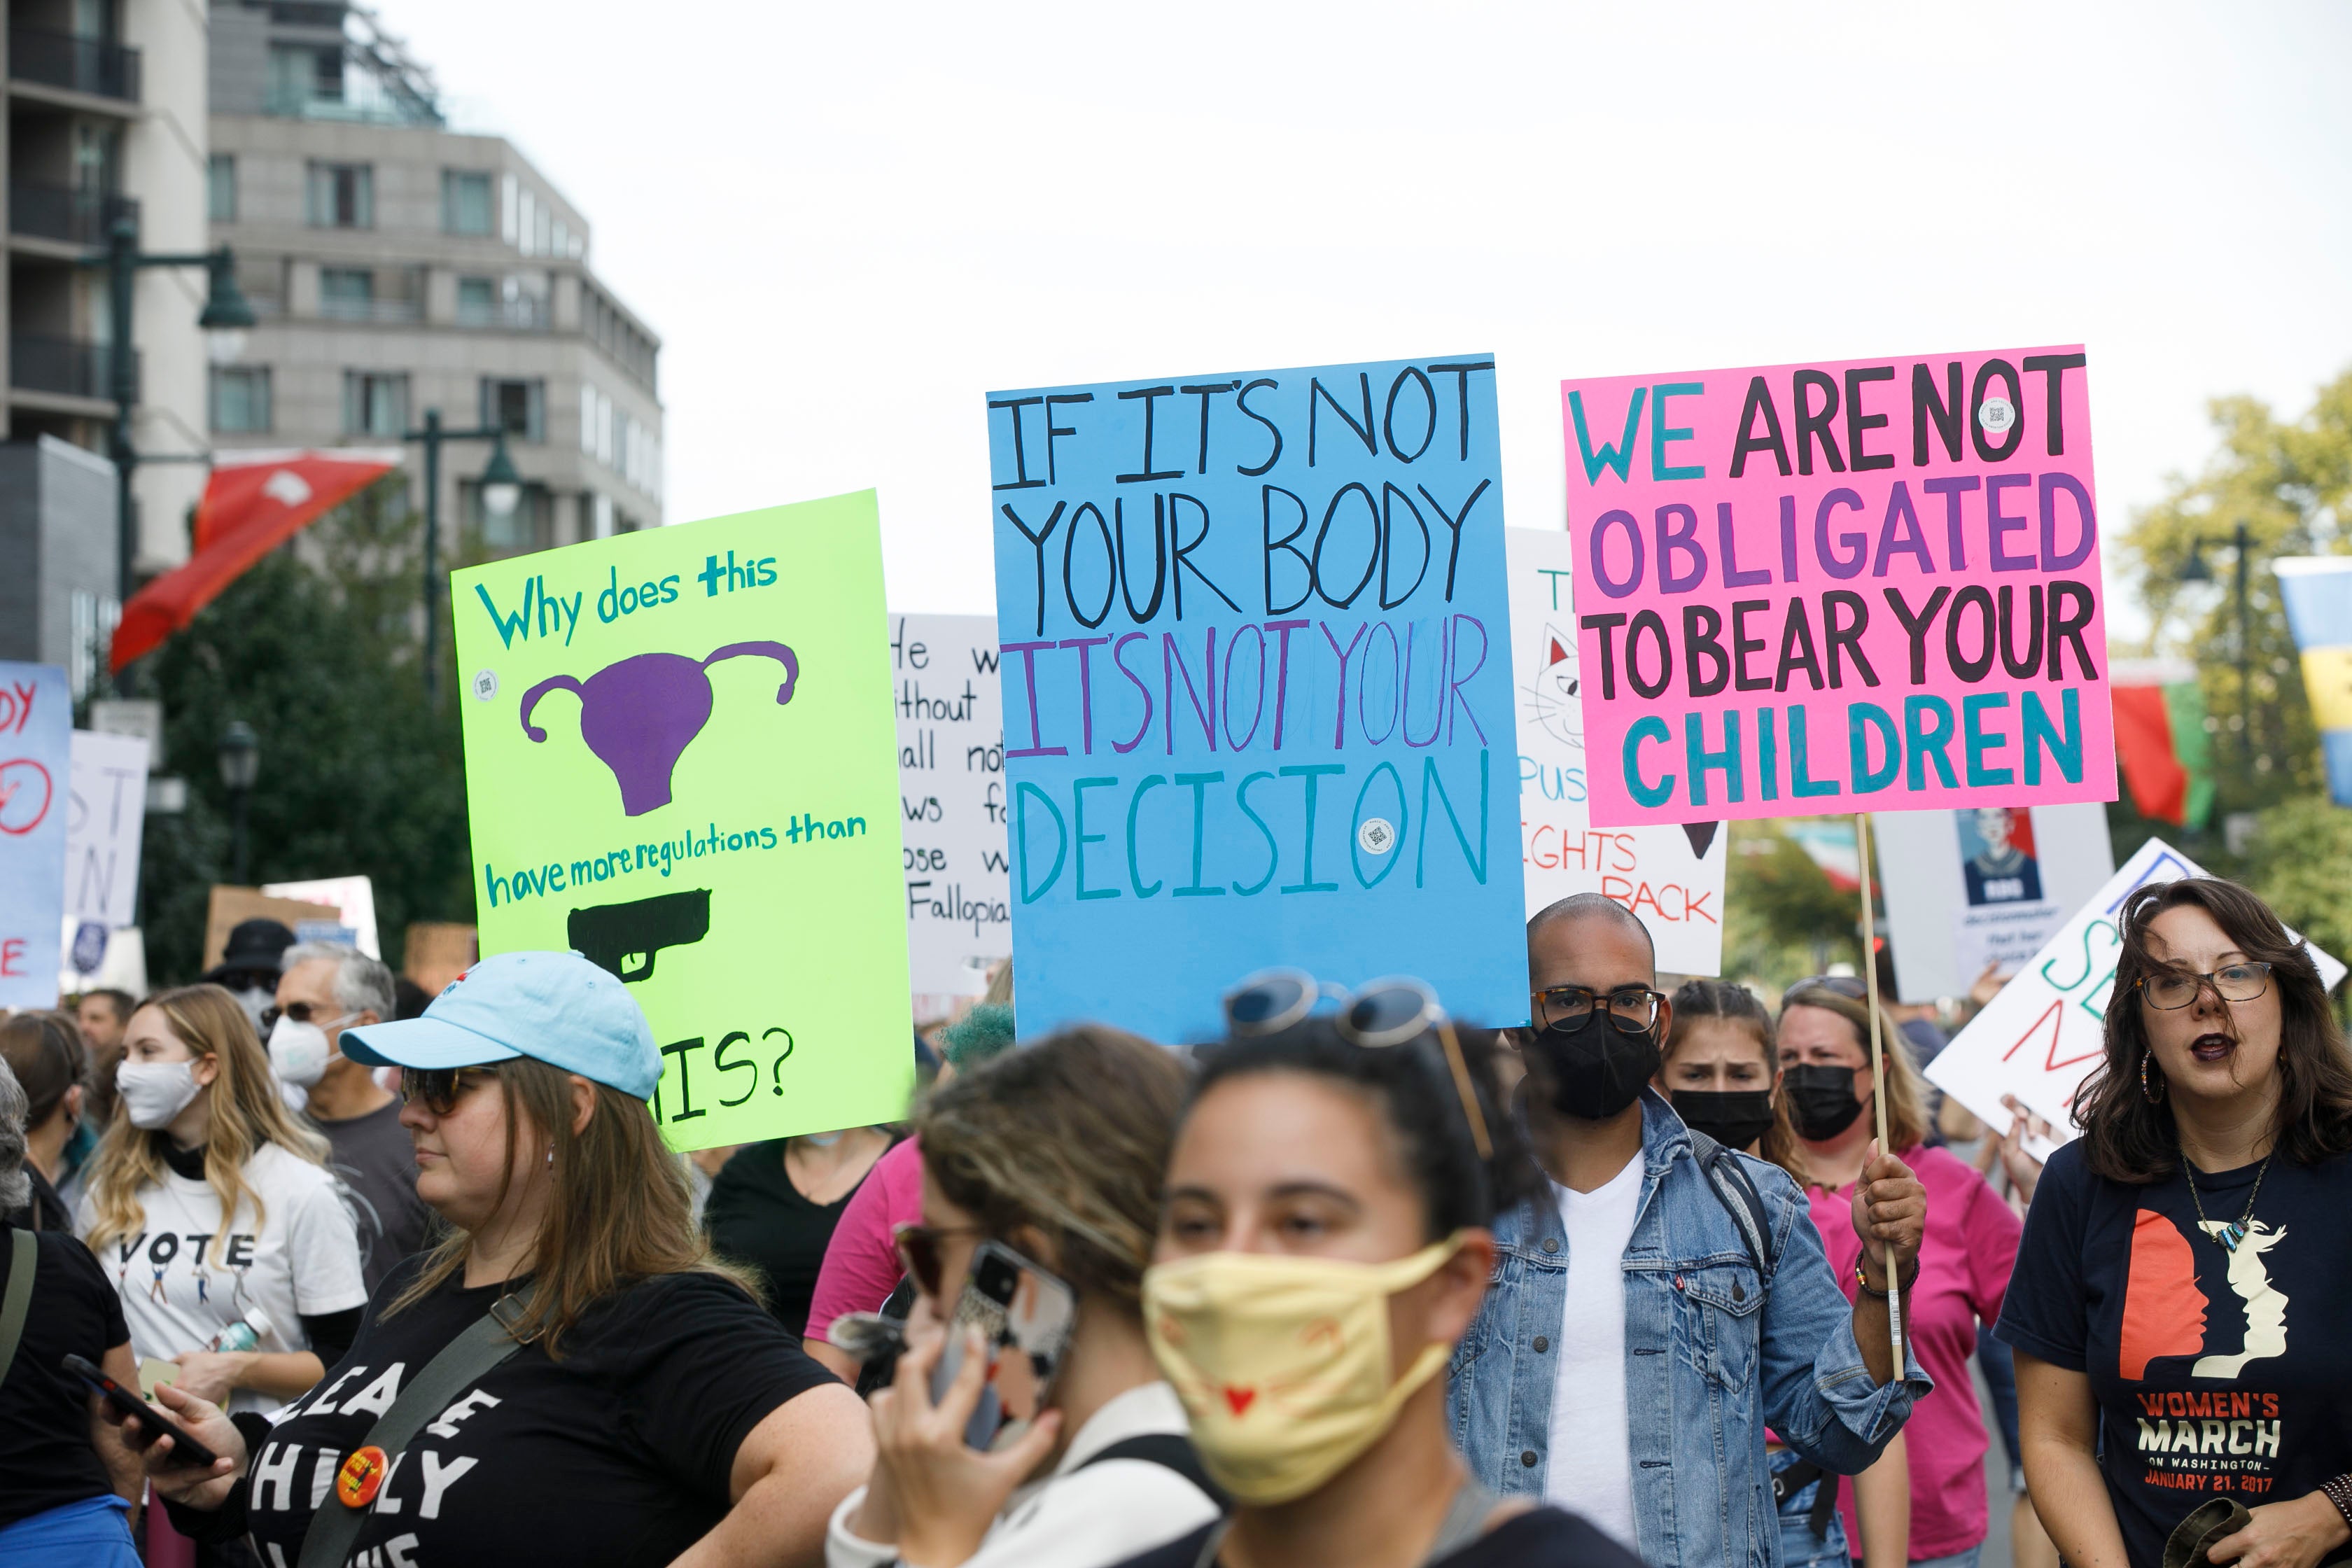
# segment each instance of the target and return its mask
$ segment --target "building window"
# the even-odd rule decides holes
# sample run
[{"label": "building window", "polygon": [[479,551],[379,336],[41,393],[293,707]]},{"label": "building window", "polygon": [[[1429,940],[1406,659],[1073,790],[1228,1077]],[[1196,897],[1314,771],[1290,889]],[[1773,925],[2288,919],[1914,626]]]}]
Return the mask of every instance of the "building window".
[{"label": "building window", "polygon": [[600,391],[593,384],[583,382],[581,390],[580,435],[580,450],[583,456],[594,457],[597,453],[597,432],[606,417],[603,411],[604,398]]},{"label": "building window", "polygon": [[500,429],[524,441],[535,443],[545,440],[543,380],[484,378],[480,383],[480,421],[484,427]]},{"label": "building window", "polygon": [[370,228],[373,226],[373,171],[371,165],[311,163],[308,170],[308,220],[312,226]]},{"label": "building window", "polygon": [[442,175],[443,224],[445,232],[454,235],[488,237],[492,232],[492,203],[490,177],[487,173],[444,170]]},{"label": "building window", "polygon": [[236,221],[236,160],[232,154],[215,153],[209,157],[207,174],[208,219],[213,222],[228,223]]},{"label": "building window", "polygon": [[210,426],[215,432],[242,434],[268,433],[272,427],[270,373],[267,367],[212,367],[210,389]]},{"label": "building window", "polygon": [[373,312],[373,273],[366,268],[322,268],[320,271],[320,307],[322,316],[350,320],[368,320]]},{"label": "building window", "polygon": [[496,323],[499,316],[499,284],[493,278],[462,277],[457,280],[457,317],[459,324],[468,326],[488,326]]},{"label": "building window", "polygon": [[346,371],[344,377],[343,434],[399,439],[407,426],[408,380],[404,374]]}]

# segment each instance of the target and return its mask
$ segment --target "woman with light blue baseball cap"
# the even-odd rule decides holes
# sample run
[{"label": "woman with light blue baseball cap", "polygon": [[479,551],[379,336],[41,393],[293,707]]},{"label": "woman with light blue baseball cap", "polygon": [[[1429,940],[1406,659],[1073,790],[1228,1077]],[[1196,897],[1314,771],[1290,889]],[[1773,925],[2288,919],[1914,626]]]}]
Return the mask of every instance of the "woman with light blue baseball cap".
[{"label": "woman with light blue baseball cap", "polygon": [[802,1353],[739,1276],[711,1261],[690,1220],[687,1183],[646,1109],[662,1065],[648,1023],[621,982],[577,954],[536,952],[482,960],[415,1019],[347,1029],[342,1049],[362,1064],[399,1066],[421,1196],[449,1224],[444,1239],[387,1277],[347,1358],[272,1427],[166,1392],[166,1412],[222,1457],[209,1468],[170,1468],[168,1438],[151,1448],[150,1477],[184,1531],[208,1540],[250,1533],[267,1559],[289,1563],[418,1561],[450,1566],[547,1561],[585,1565],[670,1562],[698,1545],[719,1561],[815,1562],[830,1510],[867,1473],[874,1453],[866,1414],[853,1394]]}]

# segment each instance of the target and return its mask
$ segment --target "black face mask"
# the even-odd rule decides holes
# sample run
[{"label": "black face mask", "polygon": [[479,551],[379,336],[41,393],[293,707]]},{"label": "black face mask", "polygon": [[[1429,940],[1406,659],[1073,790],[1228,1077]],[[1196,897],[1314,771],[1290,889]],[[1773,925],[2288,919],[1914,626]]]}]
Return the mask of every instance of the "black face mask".
[{"label": "black face mask", "polygon": [[1662,1056],[1655,1026],[1631,1034],[1606,1021],[1599,1007],[1583,1019],[1565,1027],[1548,1027],[1533,1035],[1555,1080],[1553,1105],[1564,1114],[1584,1120],[1604,1120],[1619,1114],[1638,1099],[1641,1090],[1662,1068]]},{"label": "black face mask", "polygon": [[1717,1091],[1685,1089],[1674,1091],[1671,1102],[1686,1125],[1732,1149],[1744,1150],[1764,1135],[1774,1123],[1775,1116],[1769,1090]]},{"label": "black face mask", "polygon": [[1784,1068],[1783,1084],[1790,1096],[1793,1120],[1801,1137],[1819,1142],[1834,1138],[1845,1131],[1862,1112],[1863,1105],[1854,1096],[1853,1068],[1820,1064],[1801,1064]]}]

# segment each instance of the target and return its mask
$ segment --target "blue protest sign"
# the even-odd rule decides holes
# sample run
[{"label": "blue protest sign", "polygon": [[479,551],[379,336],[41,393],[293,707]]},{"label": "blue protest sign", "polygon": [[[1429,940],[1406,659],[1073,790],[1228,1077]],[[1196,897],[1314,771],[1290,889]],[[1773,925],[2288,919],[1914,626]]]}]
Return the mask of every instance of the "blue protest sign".
[{"label": "blue protest sign", "polygon": [[0,1010],[52,1007],[58,1002],[64,901],[72,715],[64,671],[58,667],[0,661]]},{"label": "blue protest sign", "polygon": [[1172,1043],[1216,1034],[1221,994],[1246,973],[1283,963],[1346,987],[1394,973],[1423,977],[1455,1016],[1501,1026],[1524,1020],[1527,1002],[1501,487],[1492,356],[1466,356],[992,393],[988,401],[1019,1022],[1024,1034],[1094,1018]]}]

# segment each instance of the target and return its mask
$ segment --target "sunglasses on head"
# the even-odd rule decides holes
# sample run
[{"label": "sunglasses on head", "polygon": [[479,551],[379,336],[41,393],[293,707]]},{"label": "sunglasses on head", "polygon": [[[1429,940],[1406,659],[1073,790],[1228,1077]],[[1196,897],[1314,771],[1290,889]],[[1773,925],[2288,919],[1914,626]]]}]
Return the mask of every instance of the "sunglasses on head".
[{"label": "sunglasses on head", "polygon": [[1453,1026],[1430,986],[1410,976],[1373,980],[1351,994],[1320,982],[1303,970],[1276,967],[1247,977],[1223,1000],[1228,1030],[1235,1039],[1275,1035],[1309,1017],[1327,995],[1341,1003],[1332,1026],[1342,1038],[1362,1048],[1383,1048],[1412,1043],[1433,1032],[1438,1037],[1479,1157],[1491,1159],[1494,1149]]},{"label": "sunglasses on head", "polygon": [[435,1068],[404,1068],[401,1074],[400,1095],[404,1106],[422,1102],[436,1118],[451,1115],[463,1095],[484,1079],[498,1077],[499,1068],[494,1066],[469,1066]]}]

